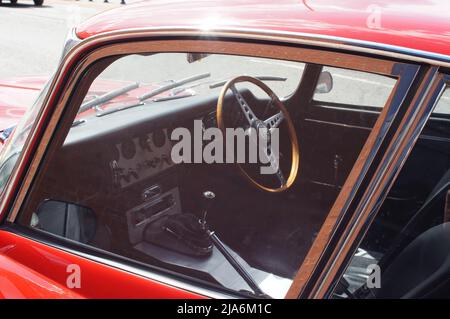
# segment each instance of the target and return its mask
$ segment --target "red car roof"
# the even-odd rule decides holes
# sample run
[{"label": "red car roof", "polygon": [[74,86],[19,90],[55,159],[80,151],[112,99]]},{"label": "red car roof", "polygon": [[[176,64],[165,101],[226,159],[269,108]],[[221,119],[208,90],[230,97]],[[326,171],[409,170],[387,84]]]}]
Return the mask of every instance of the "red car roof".
[{"label": "red car roof", "polygon": [[310,34],[314,36],[327,36],[397,46],[412,50],[419,50],[441,55],[450,56],[450,1],[446,0],[284,0],[277,1],[257,0],[241,1],[237,0],[150,0],[105,12],[94,17],[77,27],[77,36],[82,39],[106,32],[134,28],[157,27],[179,27],[221,29],[234,28],[264,31],[283,31]]}]

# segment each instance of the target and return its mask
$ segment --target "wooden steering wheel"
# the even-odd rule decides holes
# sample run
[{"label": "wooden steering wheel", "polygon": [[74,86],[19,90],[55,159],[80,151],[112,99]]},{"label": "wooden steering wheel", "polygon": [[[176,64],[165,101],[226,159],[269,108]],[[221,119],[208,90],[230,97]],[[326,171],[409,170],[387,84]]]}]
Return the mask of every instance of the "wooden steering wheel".
[{"label": "wooden steering wheel", "polygon": [[[225,84],[219,96],[217,104],[217,120],[218,126],[224,136],[226,136],[223,115],[223,104],[227,91],[231,90],[248,122],[249,128],[253,128],[257,133],[259,138],[263,138],[270,141],[274,130],[279,127],[285,119],[288,129],[291,147],[291,166],[289,175],[286,180],[279,165],[279,156],[273,152],[271,147],[270,142],[266,144],[266,148],[263,153],[266,158],[267,162],[279,181],[280,187],[271,187],[263,185],[250,176],[240,163],[236,163],[246,179],[250,181],[254,186],[265,191],[275,193],[284,191],[291,187],[295,180],[299,169],[299,149],[297,137],[293,123],[287,110],[277,96],[268,86],[258,79],[248,76],[238,76]],[[258,118],[238,90],[235,85],[243,82],[248,82],[253,84],[261,89],[271,98],[271,102],[279,111],[274,115],[264,120]]]}]

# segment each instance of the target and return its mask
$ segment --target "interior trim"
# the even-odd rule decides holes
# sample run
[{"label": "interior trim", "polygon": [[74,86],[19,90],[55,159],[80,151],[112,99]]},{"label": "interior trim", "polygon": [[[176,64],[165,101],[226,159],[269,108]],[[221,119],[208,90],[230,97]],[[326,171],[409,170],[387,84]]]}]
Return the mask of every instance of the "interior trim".
[{"label": "interior trim", "polygon": [[305,121],[308,122],[316,123],[321,124],[335,126],[357,129],[371,131],[372,129],[371,127],[367,127],[351,125],[347,124],[340,123],[336,123],[327,121],[318,120],[314,119],[306,118]]}]

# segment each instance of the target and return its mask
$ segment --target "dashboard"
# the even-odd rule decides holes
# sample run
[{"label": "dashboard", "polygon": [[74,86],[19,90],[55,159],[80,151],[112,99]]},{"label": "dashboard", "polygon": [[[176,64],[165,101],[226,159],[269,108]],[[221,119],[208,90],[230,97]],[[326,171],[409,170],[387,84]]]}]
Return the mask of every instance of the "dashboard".
[{"label": "dashboard", "polygon": [[157,129],[157,130],[133,138],[129,137],[113,146],[114,150],[114,159],[109,163],[113,177],[114,185],[122,188],[151,177],[174,165],[171,159],[171,154],[172,144],[167,129]]}]

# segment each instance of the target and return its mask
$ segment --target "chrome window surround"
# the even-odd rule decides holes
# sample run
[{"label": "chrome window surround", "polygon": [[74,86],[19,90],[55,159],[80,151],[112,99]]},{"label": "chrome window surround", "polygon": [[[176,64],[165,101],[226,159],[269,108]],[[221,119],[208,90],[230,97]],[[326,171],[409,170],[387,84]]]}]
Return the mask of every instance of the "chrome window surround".
[{"label": "chrome window surround", "polygon": [[[180,30],[168,30],[154,29],[150,30],[129,30],[102,34],[77,43],[64,56],[42,107],[37,123],[33,129],[16,169],[13,173],[6,189],[4,199],[0,204],[1,218],[9,212],[8,221],[13,223],[28,190],[63,110],[75,84],[81,73],[92,61],[88,61],[95,53],[96,48],[115,42],[144,38],[148,39],[162,37],[196,37],[209,42],[219,42],[225,39],[252,40],[277,42],[281,44],[294,44],[311,47],[320,50],[329,49],[341,51],[330,53],[334,56],[352,57],[357,60],[362,58],[357,54],[352,56],[352,52],[357,52],[374,56],[379,56],[387,60],[380,60],[369,57],[361,57],[366,60],[378,61],[387,68],[384,72],[376,69],[381,65],[375,66],[370,63],[363,63],[353,69],[385,74],[389,74],[386,70],[391,69],[396,64],[388,59],[400,59],[446,66],[450,66],[450,60],[437,57],[440,61],[434,60],[428,57],[369,48],[363,43],[359,46],[330,39],[320,39],[304,36],[291,34],[250,32],[227,30],[222,31]],[[367,159],[375,156],[378,150],[374,145],[383,141],[389,128],[399,109],[402,101],[396,101],[392,106],[384,109],[367,142],[365,147],[369,153],[360,154],[361,164],[367,164],[355,170],[362,176],[366,173],[371,163]],[[296,287],[297,291],[291,290],[291,294],[287,297],[297,297],[313,274],[321,258],[321,253],[308,259],[305,263],[309,265],[309,270],[302,284]],[[410,65],[404,71],[406,75],[403,80],[401,93],[406,94],[418,71],[418,66]],[[351,68],[350,64],[342,64],[345,60],[331,60],[316,55],[315,63],[322,59],[322,64]],[[341,192],[348,200],[360,186],[354,180],[350,184],[346,182],[346,192]],[[332,233],[330,232],[327,238],[322,238],[322,250],[326,248]],[[334,229],[338,215],[334,217],[334,223],[326,225],[330,230]],[[302,297],[313,297],[316,295],[303,293]],[[409,105],[408,109],[412,110],[418,103]],[[295,48],[299,51],[307,51],[312,49]],[[277,57],[282,59],[282,54],[277,50]],[[397,82],[395,93],[401,88]],[[86,55],[92,49],[94,54]],[[288,55],[285,59],[293,59]],[[301,59],[307,63],[309,59]],[[404,97],[400,94],[396,99]],[[39,146],[36,141],[43,142]],[[342,51],[350,52],[343,55]],[[326,285],[319,287],[323,290]],[[196,291],[194,286],[191,291]],[[114,54],[123,53],[119,51]]]}]

